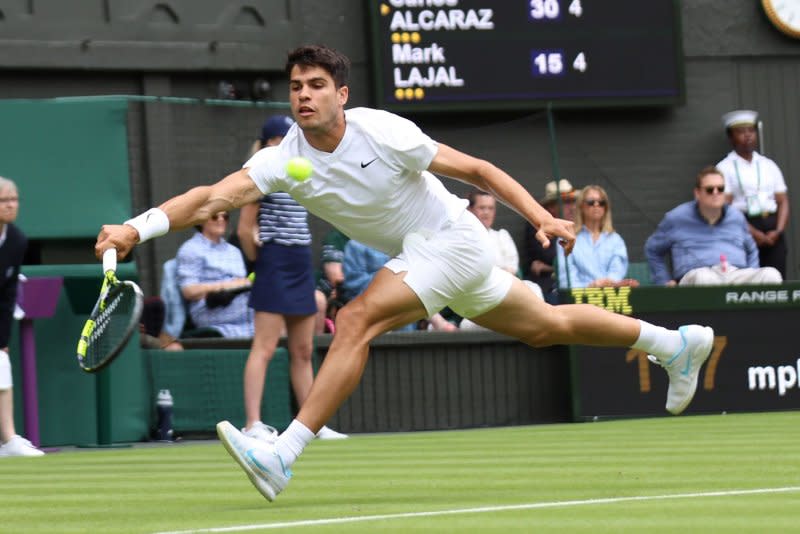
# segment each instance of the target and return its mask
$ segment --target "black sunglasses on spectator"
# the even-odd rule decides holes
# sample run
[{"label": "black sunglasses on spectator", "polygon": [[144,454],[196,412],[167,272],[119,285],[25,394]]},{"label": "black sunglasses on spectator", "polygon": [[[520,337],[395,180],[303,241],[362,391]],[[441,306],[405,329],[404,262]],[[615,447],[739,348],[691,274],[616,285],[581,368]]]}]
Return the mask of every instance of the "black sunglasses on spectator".
[{"label": "black sunglasses on spectator", "polygon": [[705,187],[703,188],[706,193],[710,195],[715,193],[716,192],[723,193],[725,189],[724,185],[719,185],[721,186],[711,186]]},{"label": "black sunglasses on spectator", "polygon": [[606,200],[599,199],[593,199],[591,200],[584,200],[584,204],[587,206],[596,206],[605,207],[607,204]]}]

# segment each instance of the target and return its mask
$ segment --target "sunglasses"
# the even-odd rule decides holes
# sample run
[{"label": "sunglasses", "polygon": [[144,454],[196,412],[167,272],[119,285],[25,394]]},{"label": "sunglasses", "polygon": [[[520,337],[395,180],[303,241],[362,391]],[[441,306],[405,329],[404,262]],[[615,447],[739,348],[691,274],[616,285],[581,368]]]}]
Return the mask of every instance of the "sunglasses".
[{"label": "sunglasses", "polygon": [[714,192],[723,193],[725,189],[724,185],[719,185],[721,186],[711,186],[705,187],[702,189],[706,192],[705,193],[710,195],[716,193]]},{"label": "sunglasses", "polygon": [[606,200],[598,199],[593,199],[591,200],[584,200],[584,205],[592,207],[597,206],[604,207],[608,204]]},{"label": "sunglasses", "polygon": [[213,215],[210,219],[214,221],[217,221],[221,219],[227,221],[229,220],[230,216],[228,213],[220,213],[222,214],[217,214]]}]

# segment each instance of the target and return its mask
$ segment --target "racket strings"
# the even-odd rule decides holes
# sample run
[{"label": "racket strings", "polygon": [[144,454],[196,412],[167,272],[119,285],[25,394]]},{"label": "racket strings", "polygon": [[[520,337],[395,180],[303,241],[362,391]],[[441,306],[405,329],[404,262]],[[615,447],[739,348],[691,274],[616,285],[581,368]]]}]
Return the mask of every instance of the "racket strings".
[{"label": "racket strings", "polygon": [[136,293],[132,288],[123,285],[118,291],[111,291],[107,297],[103,309],[94,319],[94,327],[88,339],[84,361],[86,366],[91,368],[100,364],[111,354],[116,352],[127,339],[133,326],[132,321],[136,320]]}]

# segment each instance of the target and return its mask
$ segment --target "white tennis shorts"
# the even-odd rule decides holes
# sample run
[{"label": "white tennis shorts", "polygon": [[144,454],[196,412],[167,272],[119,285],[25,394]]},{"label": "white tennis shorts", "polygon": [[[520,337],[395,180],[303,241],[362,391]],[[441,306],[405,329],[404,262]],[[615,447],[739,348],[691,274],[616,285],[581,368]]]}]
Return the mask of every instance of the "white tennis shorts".
[{"label": "white tennis shorts", "polygon": [[413,232],[404,237],[402,252],[384,265],[394,273],[407,272],[404,281],[419,297],[430,317],[447,306],[463,317],[473,317],[483,314],[500,304],[510,289],[512,282],[512,274],[494,266],[494,260],[487,230],[471,212],[465,210],[458,219],[435,233]]}]

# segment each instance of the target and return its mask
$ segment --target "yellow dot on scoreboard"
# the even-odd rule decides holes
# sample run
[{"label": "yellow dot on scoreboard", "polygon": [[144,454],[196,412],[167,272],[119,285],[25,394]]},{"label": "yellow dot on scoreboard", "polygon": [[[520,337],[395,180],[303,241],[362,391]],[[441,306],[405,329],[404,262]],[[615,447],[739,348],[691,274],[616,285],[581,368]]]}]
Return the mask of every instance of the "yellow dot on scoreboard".
[{"label": "yellow dot on scoreboard", "polygon": [[403,100],[404,98],[404,90],[399,88],[395,90],[394,95],[397,100]]},{"label": "yellow dot on scoreboard", "polygon": [[396,32],[395,32],[391,34],[391,39],[392,43],[397,44],[400,42],[400,34]]},{"label": "yellow dot on scoreboard", "polygon": [[389,14],[390,12],[390,7],[387,5],[383,3],[382,3],[380,7],[380,9],[381,15],[385,16]]},{"label": "yellow dot on scoreboard", "polygon": [[410,41],[410,34],[407,32],[403,32],[401,35],[401,41],[404,43],[409,43]]},{"label": "yellow dot on scoreboard", "polygon": [[414,91],[414,96],[416,99],[420,99],[420,100],[424,98],[424,89],[420,88],[416,88]]},{"label": "yellow dot on scoreboard", "polygon": [[417,32],[413,32],[411,35],[411,42],[416,44],[420,42],[421,40],[421,35]]},{"label": "yellow dot on scoreboard", "polygon": [[414,89],[410,88],[406,88],[408,89],[405,89],[405,98],[409,99],[413,99],[414,95]]}]

